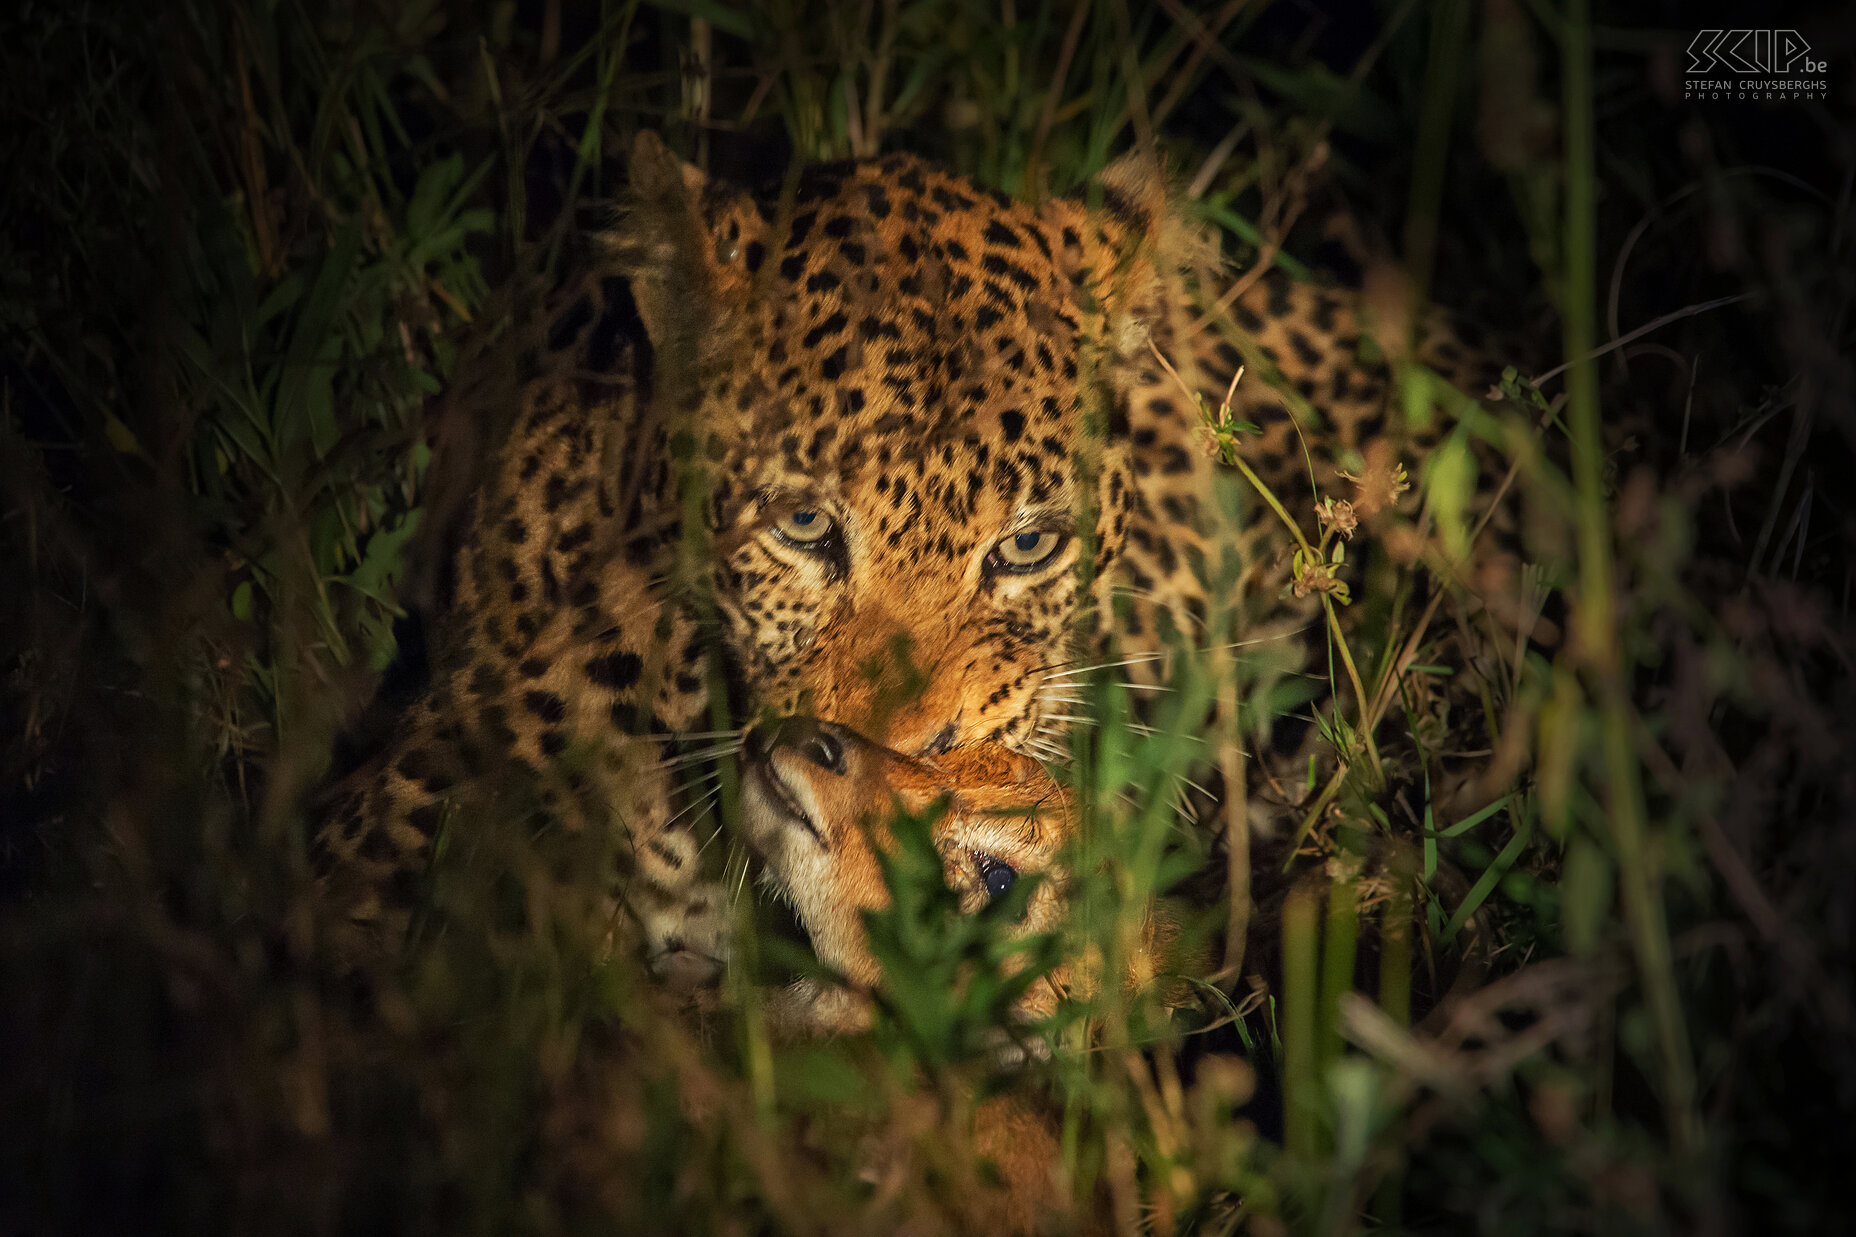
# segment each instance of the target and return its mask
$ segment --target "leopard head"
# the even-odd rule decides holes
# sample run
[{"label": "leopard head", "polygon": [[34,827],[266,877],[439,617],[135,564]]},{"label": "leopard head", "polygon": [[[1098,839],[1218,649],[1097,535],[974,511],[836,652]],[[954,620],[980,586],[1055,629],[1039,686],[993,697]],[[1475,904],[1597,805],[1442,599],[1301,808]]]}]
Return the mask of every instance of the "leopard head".
[{"label": "leopard head", "polygon": [[759,197],[704,180],[647,135],[633,153],[634,206],[615,246],[656,352],[656,406],[667,420],[676,511],[701,510],[722,637],[754,712],[819,716],[868,736],[878,746],[922,757],[981,742],[1024,750],[1053,709],[1043,688],[1052,669],[1072,660],[1080,613],[1102,602],[1140,499],[1129,464],[1128,397],[1145,365],[1147,329],[1165,300],[1158,238],[1167,236],[1164,195],[1130,169],[1106,177],[1097,211],[1072,199],[1022,204],[909,157],[809,167],[780,190]]}]

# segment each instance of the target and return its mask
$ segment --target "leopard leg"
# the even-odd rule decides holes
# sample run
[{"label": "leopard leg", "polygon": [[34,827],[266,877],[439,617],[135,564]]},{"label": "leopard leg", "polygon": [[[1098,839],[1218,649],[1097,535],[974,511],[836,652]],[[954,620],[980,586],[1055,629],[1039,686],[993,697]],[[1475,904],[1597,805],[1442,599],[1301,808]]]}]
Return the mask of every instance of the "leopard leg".
[{"label": "leopard leg", "polygon": [[570,828],[615,830],[619,846],[618,896],[636,926],[637,943],[656,972],[683,985],[711,980],[728,957],[730,921],[719,885],[703,873],[699,810],[677,808],[665,738],[700,718],[707,693],[688,667],[702,658],[691,623],[673,617],[667,639],[659,635],[660,603],[642,603],[635,622],[588,632],[567,612],[544,619],[511,667],[501,655],[473,657],[407,711],[390,746],[346,784],[320,837],[322,885],[337,909],[343,956],[393,948],[419,899],[421,879],[449,813],[493,793],[500,776],[527,779],[544,816]]},{"label": "leopard leg", "polygon": [[702,873],[698,812],[678,812],[667,754],[675,735],[705,722],[709,664],[696,624],[665,594],[663,561],[674,544],[630,537],[639,513],[622,511],[616,486],[625,449],[607,441],[622,419],[616,410],[577,405],[572,391],[539,388],[531,393],[490,486],[477,499],[458,559],[454,608],[435,641],[434,687],[406,715],[390,746],[355,779],[322,836],[327,886],[348,928],[392,938],[400,928],[447,812],[485,800],[512,776],[532,790],[543,814],[571,828],[617,831],[620,899],[637,925],[640,948],[662,974],[713,974],[728,956],[729,916],[720,888]]}]

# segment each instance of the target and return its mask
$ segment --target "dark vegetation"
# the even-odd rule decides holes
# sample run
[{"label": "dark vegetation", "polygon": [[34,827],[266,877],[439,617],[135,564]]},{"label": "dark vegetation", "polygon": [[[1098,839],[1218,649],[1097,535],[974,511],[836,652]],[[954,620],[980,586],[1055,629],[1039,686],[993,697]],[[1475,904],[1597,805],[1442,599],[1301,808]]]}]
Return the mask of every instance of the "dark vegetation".
[{"label": "dark vegetation", "polygon": [[[1078,1198],[1122,1231],[1821,1232],[1848,1224],[1856,968],[1856,641],[1850,621],[1852,412],[1852,20],[1834,6],[1785,18],[1667,3],[1057,3],[877,2],[25,3],[0,20],[0,1111],[0,1232],[895,1231],[984,1174],[939,1130],[971,1085],[1036,1086],[1053,1097]],[[1233,983],[1169,1022],[1109,995],[1048,1065],[988,1083],[983,984],[962,1001],[928,980],[989,947],[924,894],[879,924],[899,994],[870,1040],[771,1049],[747,969],[708,1017],[680,1014],[603,946],[584,852],[611,840],[526,835],[519,796],[479,806],[432,880],[433,919],[401,988],[356,998],[304,962],[314,792],[370,697],[403,694],[417,674],[417,613],[437,596],[449,514],[483,453],[480,421],[446,383],[497,346],[523,285],[623,183],[622,151],[642,127],[727,179],[777,179],[793,159],[915,150],[1016,194],[1068,192],[1136,142],[1160,148],[1240,277],[1267,263],[1352,277],[1385,254],[1434,298],[1516,339],[1505,400],[1543,429],[1488,434],[1513,459],[1528,539],[1569,564],[1539,592],[1571,638],[1509,653],[1467,716],[1447,686],[1467,645],[1424,605],[1443,588],[1419,564],[1370,572],[1336,627],[1335,697],[1291,880],[1259,868],[1251,940],[1272,995]],[[1229,924],[1217,808],[1195,829],[1170,811],[1213,682],[1245,690],[1244,742],[1268,732],[1275,680],[1240,657],[1131,728],[1105,679],[1075,765],[1097,816],[1077,932],[1109,947],[1152,889],[1200,890],[1210,938]],[[1683,50],[1701,26],[1792,25],[1829,61],[1827,100],[1684,102]],[[1470,538],[1458,462],[1412,468],[1442,538]],[[859,1179],[873,1129],[918,1152],[879,1192]],[[1422,1019],[1453,975],[1457,1003]]]}]

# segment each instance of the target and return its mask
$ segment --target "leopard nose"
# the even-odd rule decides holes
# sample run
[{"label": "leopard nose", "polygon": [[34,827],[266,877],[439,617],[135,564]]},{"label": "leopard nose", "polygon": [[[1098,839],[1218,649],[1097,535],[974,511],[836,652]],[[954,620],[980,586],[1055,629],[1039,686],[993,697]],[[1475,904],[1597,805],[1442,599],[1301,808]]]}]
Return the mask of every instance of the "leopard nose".
[{"label": "leopard nose", "polygon": [[789,717],[754,729],[749,735],[747,748],[750,758],[759,759],[779,748],[785,748],[798,754],[813,764],[838,776],[847,774],[844,740],[837,726],[809,717]]}]

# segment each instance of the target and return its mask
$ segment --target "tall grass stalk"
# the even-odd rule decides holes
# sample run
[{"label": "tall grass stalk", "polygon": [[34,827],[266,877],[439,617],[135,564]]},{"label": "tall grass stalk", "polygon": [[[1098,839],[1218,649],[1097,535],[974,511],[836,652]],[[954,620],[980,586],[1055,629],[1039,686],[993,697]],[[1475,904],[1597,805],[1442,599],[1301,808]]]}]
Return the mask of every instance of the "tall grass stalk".
[{"label": "tall grass stalk", "polygon": [[1430,45],[1405,229],[1405,264],[1411,280],[1411,304],[1415,311],[1428,301],[1443,195],[1444,178],[1460,71],[1468,34],[1469,0],[1442,0],[1432,8]]},{"label": "tall grass stalk", "polygon": [[[1380,958],[1378,981],[1378,1001],[1380,1009],[1398,1026],[1410,1026],[1414,907],[1409,874],[1395,867],[1392,888],[1381,907]],[[1402,1213],[1404,1147],[1395,1145],[1392,1150],[1395,1160],[1376,1190],[1373,1199],[1373,1213],[1382,1224],[1397,1224]]]},{"label": "tall grass stalk", "polygon": [[1352,990],[1359,929],[1359,888],[1356,879],[1334,879],[1329,887],[1326,921],[1322,948],[1318,1057],[1320,1069],[1324,1072],[1341,1056],[1343,1044],[1338,1010],[1341,996]]},{"label": "tall grass stalk", "polygon": [[1319,952],[1320,948],[1320,899],[1317,887],[1305,882],[1290,893],[1282,910],[1283,962],[1282,1033],[1285,1145],[1289,1156],[1310,1171],[1320,1159],[1322,1146],[1321,1057]]},{"label": "tall grass stalk", "polygon": [[1605,452],[1596,361],[1592,360],[1596,336],[1596,183],[1590,0],[1570,0],[1564,32],[1565,197],[1564,204],[1564,334],[1567,363],[1567,421],[1572,445],[1579,580],[1574,645],[1590,674],[1599,707],[1607,825],[1615,851],[1628,929],[1657,1040],[1663,1100],[1672,1137],[1679,1148],[1692,1148],[1697,1140],[1694,1068],[1676,985],[1659,873],[1647,842],[1647,814],[1635,745],[1627,665],[1621,639],[1610,517],[1605,498]]}]

